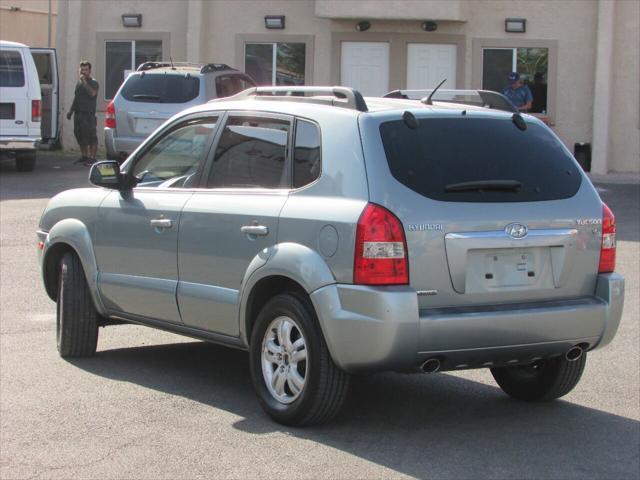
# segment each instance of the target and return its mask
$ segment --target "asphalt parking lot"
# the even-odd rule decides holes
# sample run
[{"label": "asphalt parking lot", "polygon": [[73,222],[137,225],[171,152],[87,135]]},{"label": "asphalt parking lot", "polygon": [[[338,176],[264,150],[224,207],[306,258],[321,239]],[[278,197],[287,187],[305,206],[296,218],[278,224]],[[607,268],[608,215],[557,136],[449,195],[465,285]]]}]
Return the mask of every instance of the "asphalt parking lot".
[{"label": "asphalt parking lot", "polygon": [[562,400],[544,404],[525,404],[508,399],[498,388],[487,370],[421,375],[388,374],[354,378],[347,405],[342,414],[330,425],[304,429],[287,428],[272,422],[259,407],[249,379],[248,354],[137,326],[123,325],[101,329],[96,357],[68,362],[58,357],[55,345],[55,304],[46,296],[38,273],[35,232],[41,211],[53,194],[67,188],[87,185],[87,167],[72,165],[73,157],[43,153],[34,173],[16,173],[12,163],[0,163],[0,478],[146,478],[406,478],[640,478],[640,273],[640,184],[598,184],[602,197],[616,214],[618,227],[617,270],[627,278],[625,311],[617,337],[609,347],[590,354],[582,382]]}]

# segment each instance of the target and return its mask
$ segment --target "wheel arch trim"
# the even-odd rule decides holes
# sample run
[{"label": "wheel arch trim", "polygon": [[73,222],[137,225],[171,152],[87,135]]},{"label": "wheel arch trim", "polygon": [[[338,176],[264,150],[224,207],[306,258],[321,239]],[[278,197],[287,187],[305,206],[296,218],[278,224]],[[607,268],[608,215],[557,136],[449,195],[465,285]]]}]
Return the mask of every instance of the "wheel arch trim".
[{"label": "wheel arch trim", "polygon": [[287,280],[298,285],[308,294],[327,285],[337,282],[325,260],[315,251],[303,245],[294,243],[282,243],[264,249],[251,261],[243,279],[240,294],[239,325],[240,338],[246,346],[249,346],[249,339],[253,318],[249,318],[251,300],[255,289],[270,279],[277,281]]},{"label": "wheel arch trim", "polygon": [[57,282],[52,281],[59,277],[53,270],[65,251],[71,250],[78,255],[97,311],[103,316],[106,312],[98,291],[98,269],[90,233],[86,225],[78,219],[68,218],[58,222],[50,229],[44,242],[41,265],[42,271],[42,276],[48,296],[54,301],[57,296]]}]

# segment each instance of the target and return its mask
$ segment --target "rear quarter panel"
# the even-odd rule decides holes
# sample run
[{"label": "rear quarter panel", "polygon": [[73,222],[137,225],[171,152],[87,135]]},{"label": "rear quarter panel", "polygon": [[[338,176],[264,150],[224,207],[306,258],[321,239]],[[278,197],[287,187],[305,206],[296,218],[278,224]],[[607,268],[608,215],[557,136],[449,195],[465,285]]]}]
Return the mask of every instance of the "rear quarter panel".
[{"label": "rear quarter panel", "polygon": [[316,113],[312,120],[320,126],[322,141],[322,170],[319,179],[311,184],[291,192],[280,216],[278,243],[288,242],[297,243],[308,247],[321,255],[331,270],[337,283],[351,283],[353,279],[355,229],[359,217],[368,200],[367,173],[365,168],[356,116],[336,109],[327,109],[327,112]]}]

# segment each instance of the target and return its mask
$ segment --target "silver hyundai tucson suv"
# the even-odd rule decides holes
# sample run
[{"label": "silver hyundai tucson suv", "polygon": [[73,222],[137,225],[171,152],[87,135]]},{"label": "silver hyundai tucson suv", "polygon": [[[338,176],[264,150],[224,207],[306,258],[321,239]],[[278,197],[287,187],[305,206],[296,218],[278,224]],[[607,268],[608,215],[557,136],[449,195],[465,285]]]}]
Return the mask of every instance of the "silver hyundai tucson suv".
[{"label": "silver hyundai tucson suv", "polygon": [[38,236],[43,279],[48,296],[57,303],[57,347],[62,358],[94,355],[100,326],[125,322],[149,326],[248,351],[252,381],[263,409],[277,421],[291,426],[325,422],[338,414],[347,393],[350,374],[389,371],[429,373],[488,367],[502,390],[518,400],[541,401],[564,396],[580,382],[588,352],[607,345],[616,333],[623,309],[624,279],[615,272],[615,219],[573,157],[549,128],[532,116],[470,104],[396,98],[366,98],[346,87],[262,87],[180,112],[142,143],[121,167],[114,160],[97,163],[89,173],[93,187],[66,191],[52,198],[40,221]]},{"label": "silver hyundai tucson suv", "polygon": [[207,64],[168,62],[147,62],[140,65],[136,71],[128,76],[106,107],[104,133],[107,159],[125,159],[148,136],[165,121],[180,111],[206,102],[212,99],[230,96],[255,85],[251,77],[225,64]]}]

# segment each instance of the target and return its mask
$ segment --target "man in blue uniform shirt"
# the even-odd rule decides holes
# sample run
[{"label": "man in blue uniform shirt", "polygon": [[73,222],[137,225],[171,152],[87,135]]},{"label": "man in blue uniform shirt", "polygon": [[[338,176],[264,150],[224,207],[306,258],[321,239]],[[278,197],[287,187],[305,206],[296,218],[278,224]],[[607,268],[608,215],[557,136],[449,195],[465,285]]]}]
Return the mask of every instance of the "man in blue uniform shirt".
[{"label": "man in blue uniform shirt", "polygon": [[520,79],[520,75],[516,72],[511,72],[508,76],[509,86],[503,90],[503,94],[508,98],[519,111],[526,112],[531,108],[533,99],[532,93],[527,85],[523,85]]}]

